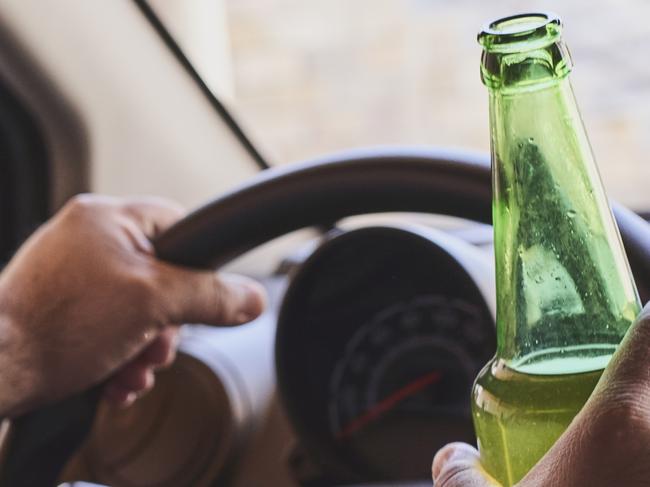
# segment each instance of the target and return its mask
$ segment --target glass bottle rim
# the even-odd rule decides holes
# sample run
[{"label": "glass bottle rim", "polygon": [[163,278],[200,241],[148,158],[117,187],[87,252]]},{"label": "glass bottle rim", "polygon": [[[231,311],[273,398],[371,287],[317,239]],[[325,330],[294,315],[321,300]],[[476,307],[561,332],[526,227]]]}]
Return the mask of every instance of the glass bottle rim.
[{"label": "glass bottle rim", "polygon": [[478,43],[488,52],[515,52],[542,48],[560,40],[562,28],[562,23],[558,15],[551,12],[542,11],[538,12],[519,13],[499,18],[485,24],[477,36]]}]

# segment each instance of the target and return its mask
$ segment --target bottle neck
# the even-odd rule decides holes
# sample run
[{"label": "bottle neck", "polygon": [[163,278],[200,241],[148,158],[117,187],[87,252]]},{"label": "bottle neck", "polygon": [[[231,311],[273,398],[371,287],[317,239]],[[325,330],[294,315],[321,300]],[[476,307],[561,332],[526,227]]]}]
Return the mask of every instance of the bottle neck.
[{"label": "bottle neck", "polygon": [[550,86],[567,77],[571,70],[572,63],[569,51],[561,40],[549,43],[548,39],[544,39],[544,43],[528,45],[525,51],[505,52],[490,50],[483,51],[481,62],[481,78],[483,82],[490,90],[494,90],[503,94],[520,92],[530,90],[537,90]]},{"label": "bottle neck", "polygon": [[488,88],[503,93],[524,91],[530,89],[536,90],[566,77],[570,72],[572,65],[570,54],[561,39],[562,25],[560,20],[556,15],[549,13],[532,13],[515,15],[497,20],[485,26],[478,36],[478,41],[484,48],[481,60],[481,79]]},{"label": "bottle neck", "polygon": [[514,70],[519,77],[502,75],[513,67],[500,66],[501,84],[490,86],[490,116],[493,174],[493,216],[495,236],[497,287],[497,318],[498,356],[522,371],[536,371],[536,365],[569,358],[573,362],[561,365],[570,372],[584,371],[586,361],[575,362],[576,357],[589,358],[592,364],[610,356],[640,309],[638,297],[577,107],[567,73],[532,79],[530,72],[538,70],[528,53],[520,53],[519,60],[523,67]]}]

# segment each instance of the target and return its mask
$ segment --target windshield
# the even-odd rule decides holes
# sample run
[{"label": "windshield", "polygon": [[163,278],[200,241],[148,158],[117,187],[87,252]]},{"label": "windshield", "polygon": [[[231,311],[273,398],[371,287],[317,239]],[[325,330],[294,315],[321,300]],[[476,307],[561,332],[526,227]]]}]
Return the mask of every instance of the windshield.
[{"label": "windshield", "polygon": [[576,64],[571,79],[609,196],[637,209],[650,209],[650,193],[645,189],[650,125],[650,70],[643,54],[650,51],[650,33],[645,22],[650,5],[642,0],[622,2],[598,0],[586,4],[579,0],[552,1],[388,0],[317,0],[306,2],[291,0],[189,0],[182,2],[150,1],[208,85],[231,110],[271,164],[281,164],[354,147],[391,144],[452,146],[488,151],[487,92],[478,77],[480,50],[475,39],[480,26],[487,20],[506,13],[544,9],[556,11],[565,22],[565,37]]}]

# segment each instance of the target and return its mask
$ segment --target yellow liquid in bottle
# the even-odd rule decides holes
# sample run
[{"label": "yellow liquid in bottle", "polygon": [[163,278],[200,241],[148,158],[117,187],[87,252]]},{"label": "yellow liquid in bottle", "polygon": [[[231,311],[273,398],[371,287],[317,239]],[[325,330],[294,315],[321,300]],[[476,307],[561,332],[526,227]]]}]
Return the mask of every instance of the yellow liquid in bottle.
[{"label": "yellow liquid in bottle", "polygon": [[472,412],[483,466],[494,478],[507,487],[514,485],[540,460],[562,434],[590,396],[613,352],[613,347],[580,350],[572,349],[567,357],[548,353],[520,361],[516,368],[508,367],[501,359],[494,359],[480,372],[474,385],[472,401]]}]

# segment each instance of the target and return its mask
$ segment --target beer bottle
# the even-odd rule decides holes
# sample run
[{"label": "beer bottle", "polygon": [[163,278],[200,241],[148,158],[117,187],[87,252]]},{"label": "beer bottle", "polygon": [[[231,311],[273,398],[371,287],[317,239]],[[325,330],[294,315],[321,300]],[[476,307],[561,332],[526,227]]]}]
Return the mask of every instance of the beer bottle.
[{"label": "beer bottle", "polygon": [[562,26],[558,17],[547,12],[509,16],[486,25],[478,37],[482,52],[481,77],[489,92],[490,124],[493,184],[493,215],[497,295],[497,353],[478,375],[472,393],[473,418],[483,467],[506,487],[518,482],[557,440],[589,397],[607,363],[640,310],[640,302],[580,116],[569,79],[571,59],[561,38]]}]

